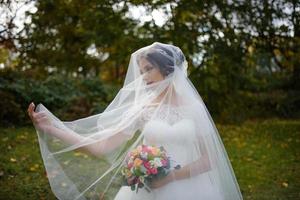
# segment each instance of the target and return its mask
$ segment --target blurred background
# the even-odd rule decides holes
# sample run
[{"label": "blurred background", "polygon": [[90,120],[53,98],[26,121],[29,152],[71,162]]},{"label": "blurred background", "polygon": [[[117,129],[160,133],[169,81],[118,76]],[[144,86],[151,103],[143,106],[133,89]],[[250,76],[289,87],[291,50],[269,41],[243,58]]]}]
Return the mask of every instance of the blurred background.
[{"label": "blurred background", "polygon": [[49,187],[39,152],[37,137],[26,111],[30,102],[41,103],[63,121],[74,120],[102,112],[122,86],[128,65],[131,53],[140,48],[156,41],[173,44],[181,48],[187,59],[189,77],[203,99],[218,128],[235,171],[244,199],[300,199],[300,37],[300,2],[296,0],[228,0],[224,1],[212,0],[160,0],[147,1],[135,0],[45,0],[41,1],[31,0],[2,0],[0,5],[0,148],[5,153],[0,156],[0,199],[55,199]]}]

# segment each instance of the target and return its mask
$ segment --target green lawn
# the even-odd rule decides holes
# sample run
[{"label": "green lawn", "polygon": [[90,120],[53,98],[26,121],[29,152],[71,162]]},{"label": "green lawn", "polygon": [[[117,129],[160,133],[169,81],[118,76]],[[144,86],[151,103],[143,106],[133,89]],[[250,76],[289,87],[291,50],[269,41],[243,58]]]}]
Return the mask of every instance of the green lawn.
[{"label": "green lawn", "polygon": [[[245,200],[249,199],[262,200],[280,199],[284,200],[291,199],[291,200],[300,199],[300,120],[289,120],[270,119],[266,120],[259,120],[247,121],[240,126],[234,125],[222,125],[216,124],[228,153]],[[0,199],[28,200],[43,199],[56,199],[53,195],[50,189],[40,155],[39,148],[35,131],[32,127],[24,127],[20,128],[4,128],[0,129],[0,146],[1,150],[0,163]]]}]

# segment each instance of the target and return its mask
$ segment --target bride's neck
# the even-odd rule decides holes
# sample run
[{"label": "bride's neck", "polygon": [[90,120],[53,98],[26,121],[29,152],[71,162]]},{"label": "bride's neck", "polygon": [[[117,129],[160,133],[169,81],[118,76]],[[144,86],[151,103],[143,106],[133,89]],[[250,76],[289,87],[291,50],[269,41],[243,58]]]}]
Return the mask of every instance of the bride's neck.
[{"label": "bride's neck", "polygon": [[166,96],[166,95],[169,91],[169,95],[171,95],[170,103],[175,104],[176,104],[175,95],[174,96],[175,92],[174,86],[172,86],[172,88],[167,87],[157,98],[156,97],[152,103],[155,104],[160,103],[163,99],[164,98],[169,98],[167,97]]}]

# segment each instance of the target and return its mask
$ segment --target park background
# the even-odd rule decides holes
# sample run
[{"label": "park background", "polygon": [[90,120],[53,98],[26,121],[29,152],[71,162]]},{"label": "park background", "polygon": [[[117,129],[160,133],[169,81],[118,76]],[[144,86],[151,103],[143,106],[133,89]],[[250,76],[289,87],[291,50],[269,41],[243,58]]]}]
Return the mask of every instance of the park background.
[{"label": "park background", "polygon": [[30,102],[41,103],[60,119],[64,121],[74,120],[102,112],[122,86],[128,65],[131,53],[140,48],[156,41],[173,44],[181,48],[187,58],[189,77],[203,99],[216,124],[227,151],[243,195],[244,199],[266,200],[273,199],[300,199],[300,34],[300,2],[296,0],[229,0],[225,1],[211,0],[178,0],[174,1],[108,0],[47,0],[39,1],[29,0],[15,1],[5,0],[0,2],[0,146],[2,152],[0,158],[0,199],[55,199],[50,189],[38,147],[37,136],[26,111]]}]

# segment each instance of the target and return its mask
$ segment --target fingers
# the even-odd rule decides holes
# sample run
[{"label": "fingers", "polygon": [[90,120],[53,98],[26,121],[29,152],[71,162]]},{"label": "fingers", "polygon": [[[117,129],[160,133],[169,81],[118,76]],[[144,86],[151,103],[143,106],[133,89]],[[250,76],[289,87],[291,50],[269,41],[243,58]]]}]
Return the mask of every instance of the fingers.
[{"label": "fingers", "polygon": [[31,103],[29,104],[31,105],[29,105],[27,110],[28,114],[33,121],[38,121],[42,118],[47,116],[45,112],[41,111],[42,112],[35,112],[34,110],[35,106],[33,102]]},{"label": "fingers", "polygon": [[32,114],[34,111],[35,106],[33,102],[31,103],[30,104],[28,107],[27,111],[29,116],[32,117]]},{"label": "fingers", "polygon": [[46,116],[47,116],[45,112],[41,111],[41,112],[36,113],[38,112],[33,112],[33,116],[36,118],[40,118]]},{"label": "fingers", "polygon": [[40,121],[40,119],[45,118],[47,118],[47,116],[45,112],[38,112],[38,113],[33,111],[32,114],[32,119],[35,121]]},{"label": "fingers", "polygon": [[35,122],[38,123],[47,122],[48,120],[47,116],[41,116],[43,117],[35,118]]},{"label": "fingers", "polygon": [[155,189],[155,188],[159,187],[157,185],[157,182],[156,181],[152,181],[150,185],[150,187]]}]

